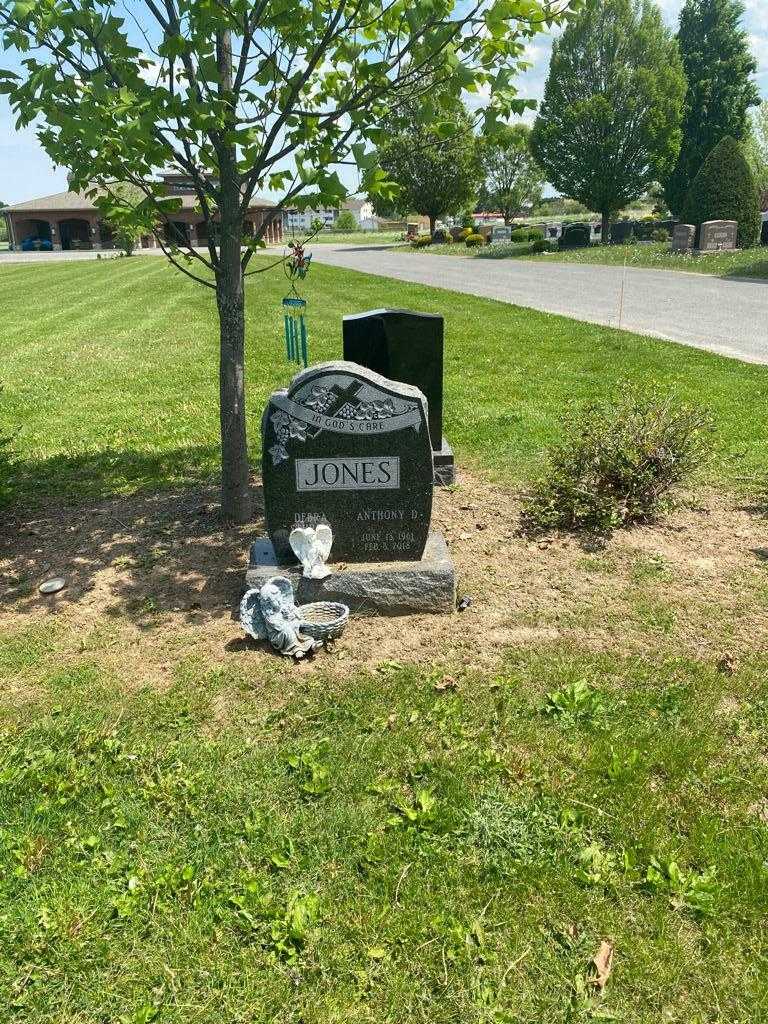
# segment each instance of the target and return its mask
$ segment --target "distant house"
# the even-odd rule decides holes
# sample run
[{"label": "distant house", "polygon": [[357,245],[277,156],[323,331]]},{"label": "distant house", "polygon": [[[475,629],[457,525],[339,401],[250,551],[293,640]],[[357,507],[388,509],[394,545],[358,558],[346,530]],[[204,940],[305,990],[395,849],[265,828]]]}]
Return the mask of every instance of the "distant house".
[{"label": "distant house", "polygon": [[291,208],[284,210],[283,217],[284,231],[290,235],[302,235],[310,232],[315,221],[320,220],[323,225],[323,230],[332,230],[336,220],[341,210],[348,210],[353,213],[358,224],[363,230],[376,230],[379,226],[378,218],[375,217],[372,203],[366,199],[351,199],[338,206],[301,210]]},{"label": "distant house", "polygon": [[[116,248],[113,235],[92,199],[79,192],[67,191],[5,207],[1,211],[6,220],[12,249],[21,249],[25,243],[36,248],[35,241],[55,250],[100,249]],[[197,207],[197,198],[189,178],[181,174],[167,173],[160,176],[169,194],[179,196],[182,201],[181,209],[171,214],[171,219],[163,227],[163,234],[168,241],[182,241],[193,246],[207,244],[206,224]],[[249,206],[246,228],[251,235],[268,219],[265,241],[275,243],[282,241],[282,218],[274,213],[275,203],[255,196]],[[141,239],[141,246],[151,248],[158,245],[153,235]]]}]

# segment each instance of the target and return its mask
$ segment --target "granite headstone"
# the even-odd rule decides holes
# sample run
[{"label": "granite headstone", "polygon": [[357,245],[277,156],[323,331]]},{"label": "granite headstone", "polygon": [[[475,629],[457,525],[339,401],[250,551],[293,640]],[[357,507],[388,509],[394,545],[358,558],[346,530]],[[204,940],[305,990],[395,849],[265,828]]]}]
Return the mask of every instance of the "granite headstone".
[{"label": "granite headstone", "polygon": [[692,250],[694,246],[696,230],[694,225],[688,224],[678,223],[674,225],[671,245],[672,251],[679,252],[686,252]]},{"label": "granite headstone", "polygon": [[492,229],[491,240],[492,242],[503,241],[510,241],[511,239],[512,228],[508,226],[494,225]]},{"label": "granite headstone", "polygon": [[454,453],[443,436],[443,368],[444,322],[441,316],[400,309],[379,309],[343,317],[343,359],[360,364],[391,380],[399,381],[417,387],[426,397],[428,405],[429,429],[434,457],[435,483],[445,485],[455,481]]},{"label": "granite headstone", "polygon": [[735,249],[737,243],[738,225],[737,221],[715,220],[702,223],[700,228],[699,247],[700,252],[708,252]]},{"label": "granite headstone", "polygon": [[292,559],[287,536],[295,526],[312,526],[325,521],[333,531],[331,562],[419,561],[424,551],[430,525],[433,489],[433,467],[425,396],[414,386],[393,381],[352,362],[340,361],[313,366],[297,374],[288,389],[272,393],[262,421],[264,499],[266,524],[278,558]]}]

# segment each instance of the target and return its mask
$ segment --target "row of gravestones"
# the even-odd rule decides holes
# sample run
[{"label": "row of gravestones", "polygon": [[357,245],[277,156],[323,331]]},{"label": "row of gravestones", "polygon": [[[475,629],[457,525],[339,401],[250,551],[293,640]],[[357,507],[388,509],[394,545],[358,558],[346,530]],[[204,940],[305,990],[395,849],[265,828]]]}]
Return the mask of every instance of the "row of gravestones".
[{"label": "row of gravestones", "polygon": [[688,252],[696,249],[700,252],[711,252],[733,250],[737,248],[738,225],[736,221],[717,220],[702,223],[697,233],[696,225],[687,224],[676,224],[672,235],[672,252]]}]

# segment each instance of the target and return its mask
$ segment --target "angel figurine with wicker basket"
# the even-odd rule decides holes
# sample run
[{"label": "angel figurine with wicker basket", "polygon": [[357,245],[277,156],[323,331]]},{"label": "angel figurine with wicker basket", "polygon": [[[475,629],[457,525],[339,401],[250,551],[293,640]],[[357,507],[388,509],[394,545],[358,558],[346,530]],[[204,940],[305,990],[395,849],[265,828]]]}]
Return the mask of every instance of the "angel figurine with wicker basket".
[{"label": "angel figurine with wicker basket", "polygon": [[349,607],[336,602],[317,602],[296,606],[291,581],[284,576],[272,576],[260,588],[248,590],[242,599],[240,606],[240,621],[245,632],[256,640],[268,640],[275,649],[285,656],[299,659],[318,650],[326,642],[340,637],[349,618]]}]

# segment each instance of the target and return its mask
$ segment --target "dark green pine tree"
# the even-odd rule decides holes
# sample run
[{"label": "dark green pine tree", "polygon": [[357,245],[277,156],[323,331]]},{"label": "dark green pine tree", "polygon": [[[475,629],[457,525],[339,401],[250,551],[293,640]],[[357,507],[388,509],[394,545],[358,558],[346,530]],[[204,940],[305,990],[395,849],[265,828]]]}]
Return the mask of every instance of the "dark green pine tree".
[{"label": "dark green pine tree", "polygon": [[760,103],[760,95],[752,76],[756,71],[756,64],[750,51],[748,37],[741,25],[744,9],[743,0],[687,0],[682,10],[677,38],[688,84],[684,111],[682,147],[674,169],[664,184],[667,203],[674,214],[681,215],[687,193],[705,158],[724,137],[730,136],[738,141],[745,140],[749,131],[749,108]]}]

